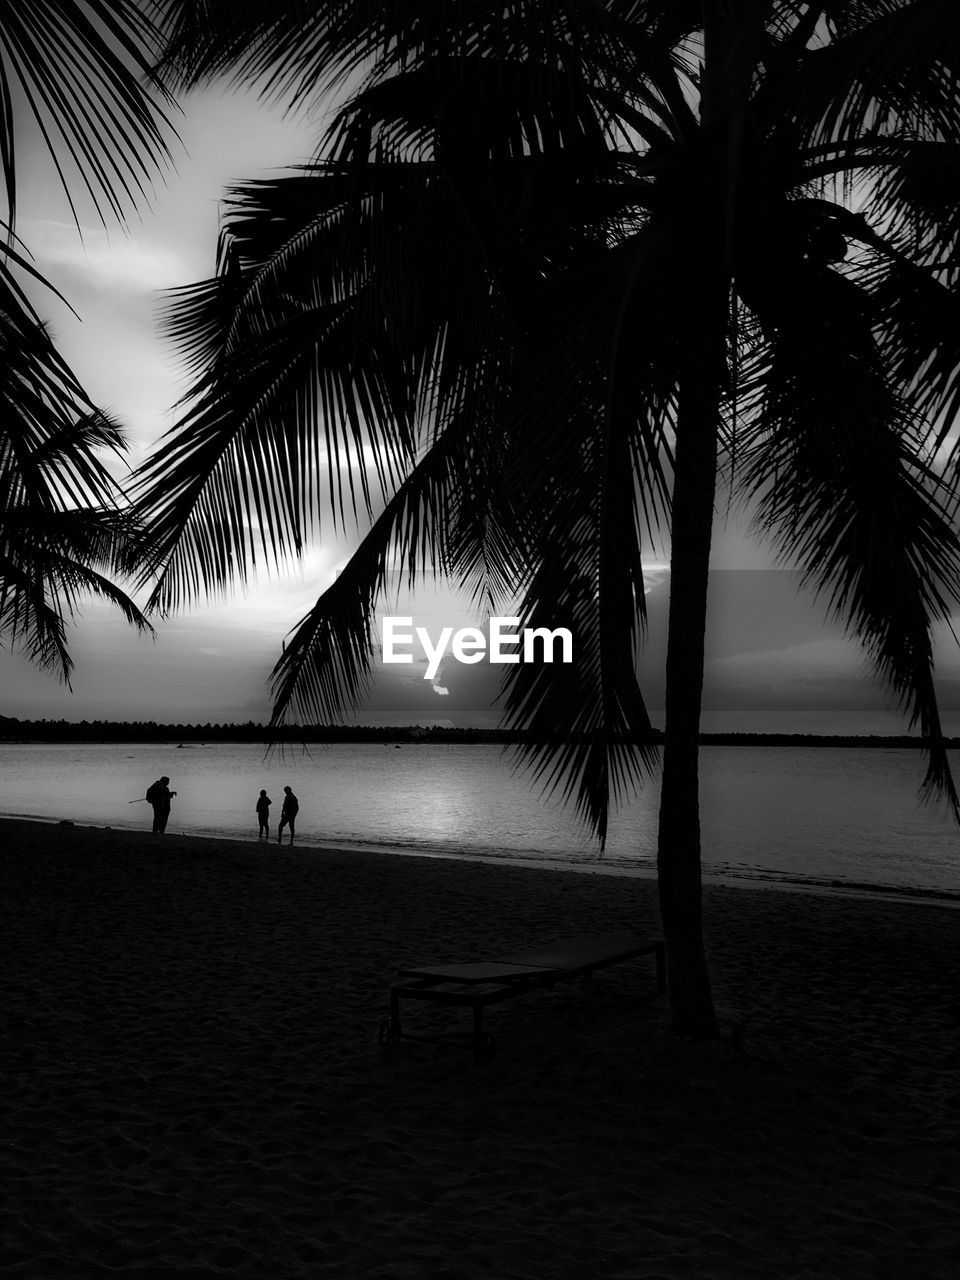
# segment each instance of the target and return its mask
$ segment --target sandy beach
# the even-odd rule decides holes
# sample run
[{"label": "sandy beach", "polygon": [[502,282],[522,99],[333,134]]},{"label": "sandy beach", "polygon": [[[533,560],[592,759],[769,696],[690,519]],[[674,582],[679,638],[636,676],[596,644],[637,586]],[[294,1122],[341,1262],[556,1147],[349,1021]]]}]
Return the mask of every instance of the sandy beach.
[{"label": "sandy beach", "polygon": [[[705,890],[709,952],[724,1039],[705,1045],[676,1040],[648,957],[499,1006],[488,1015],[498,1055],[482,1065],[457,1046],[405,1042],[387,1054],[377,1044],[391,980],[402,963],[470,959],[596,930],[658,932],[655,884],[646,880],[389,855],[325,852],[2,820],[3,1185],[8,1188],[0,1267],[9,1277],[297,1280],[302,1277],[621,1280],[954,1277],[960,1255],[960,915],[943,907],[719,887]],[[410,1008],[409,1028],[455,1023],[458,1013]]]}]

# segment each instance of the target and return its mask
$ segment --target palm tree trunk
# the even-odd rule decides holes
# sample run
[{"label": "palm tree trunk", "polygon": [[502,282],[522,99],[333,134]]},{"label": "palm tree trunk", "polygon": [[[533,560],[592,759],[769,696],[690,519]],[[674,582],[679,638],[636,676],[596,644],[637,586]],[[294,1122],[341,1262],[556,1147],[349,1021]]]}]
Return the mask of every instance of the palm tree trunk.
[{"label": "palm tree trunk", "polygon": [[718,1035],[703,942],[701,894],[699,792],[699,737],[703,679],[708,572],[716,479],[717,447],[717,408],[708,389],[713,381],[702,367],[698,379],[692,369],[681,387],[675,455],[662,789],[659,819],[658,876],[661,915],[666,944],[672,1024],[677,1033],[703,1039]]},{"label": "palm tree trunk", "polygon": [[671,534],[671,577],[668,633],[662,793],[659,819],[658,872],[661,914],[665,937],[673,1028],[679,1033],[699,1039],[718,1036],[703,939],[699,797],[699,738],[703,683],[708,573],[716,480],[721,395],[727,380],[726,354],[729,286],[738,200],[738,154],[753,70],[762,43],[764,7],[756,0],[703,0],[704,50],[700,112],[703,166],[700,191],[691,190],[686,231],[692,251],[690,263],[691,339],[680,361]]}]

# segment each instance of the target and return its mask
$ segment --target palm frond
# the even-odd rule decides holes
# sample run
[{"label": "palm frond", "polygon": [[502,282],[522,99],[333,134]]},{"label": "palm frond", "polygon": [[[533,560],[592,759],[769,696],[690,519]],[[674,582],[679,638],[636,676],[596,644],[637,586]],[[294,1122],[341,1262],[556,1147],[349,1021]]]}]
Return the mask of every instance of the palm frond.
[{"label": "palm frond", "polygon": [[[456,193],[431,165],[345,167],[331,163],[275,183],[252,184],[236,193],[227,233],[229,278],[178,292],[167,306],[167,327],[195,366],[205,365],[180,422],[138,478],[138,504],[153,539],[153,562],[163,574],[153,600],[168,606],[206,589],[220,590],[234,572],[243,575],[261,547],[270,561],[297,554],[316,517],[325,454],[331,511],[341,521],[360,504],[367,513],[409,469],[421,424],[434,430],[470,396],[482,402],[482,381],[497,377],[493,351],[518,340],[508,303],[522,294],[501,212],[464,207]],[[498,275],[509,280],[510,299],[493,279]]]},{"label": "palm frond", "polygon": [[358,707],[369,685],[373,647],[372,630],[377,602],[384,590],[388,573],[398,568],[413,586],[419,573],[449,568],[448,552],[457,494],[463,475],[464,455],[470,453],[471,420],[466,419],[450,424],[398,488],[344,569],[292,632],[272,673],[273,710],[270,725],[280,727],[292,718],[332,723]]},{"label": "palm frond", "polygon": [[960,67],[960,13],[950,0],[912,0],[908,3],[872,4],[832,7],[833,38],[822,47],[805,50],[790,69],[778,65],[776,84],[770,86],[784,119],[797,126],[806,143],[844,145],[852,138],[898,136],[932,139],[952,136],[957,110],[957,72]]},{"label": "palm frond", "polygon": [[[909,395],[914,411],[939,428],[930,435],[927,453],[931,456],[948,440],[960,412],[960,299],[955,289],[945,287],[925,268],[902,259],[887,264],[887,270],[877,278],[872,298],[882,327],[883,350],[891,372]],[[954,469],[958,464],[957,448],[950,446]]]},{"label": "palm frond", "polygon": [[66,621],[63,613],[49,598],[44,583],[22,557],[10,554],[5,546],[0,545],[0,637],[12,650],[21,652],[41,670],[55,672],[69,689],[74,663],[67,646]]},{"label": "palm frond", "polygon": [[685,322],[663,297],[664,284],[673,277],[671,232],[655,222],[604,253],[587,251],[543,292],[537,343],[515,381],[512,415],[514,440],[508,458],[506,491],[518,509],[513,555],[524,561],[523,626],[550,630],[566,624],[574,638],[577,659],[571,668],[537,662],[507,667],[504,683],[507,722],[530,733],[518,754],[548,791],[559,790],[604,845],[611,807],[623,803],[655,764],[652,727],[638,683],[637,663],[646,617],[642,557],[669,522],[675,344]]},{"label": "palm frond", "polygon": [[929,758],[923,793],[944,795],[957,814],[958,800],[945,751],[933,677],[932,626],[949,618],[951,607],[960,601],[960,540],[944,505],[951,494],[924,462],[926,433],[902,401],[872,333],[869,301],[849,282],[827,271],[782,289],[780,313],[765,316],[769,341],[758,376],[763,386],[763,405],[753,429],[750,460],[744,477],[745,491],[758,499],[757,522],[797,564],[865,648],[880,676],[900,701],[926,741]]},{"label": "palm frond", "polygon": [[[319,94],[364,68],[376,77],[418,65],[436,55],[464,58],[482,54],[501,59],[525,59],[540,65],[555,64],[561,55],[588,58],[594,68],[637,66],[639,53],[656,46],[658,66],[669,69],[670,59],[662,54],[700,24],[699,6],[692,1],[643,0],[510,0],[506,3],[478,0],[464,6],[439,0],[342,0],[316,8],[291,0],[278,0],[267,9],[255,0],[210,0],[202,6],[170,0],[162,4],[165,47],[163,70],[172,83],[185,88],[217,75],[230,74],[240,81],[257,83],[264,94],[287,98],[293,104]],[[689,112],[677,94],[677,109]]]},{"label": "palm frond", "polygon": [[640,528],[630,434],[623,429],[593,443],[596,457],[584,461],[580,493],[565,493],[566,501],[540,532],[546,539],[524,595],[520,626],[549,633],[565,627],[572,635],[573,657],[569,667],[538,659],[507,667],[503,683],[507,724],[525,729],[528,737],[516,752],[548,794],[557,790],[565,801],[573,800],[578,813],[604,847],[611,806],[626,802],[657,759],[652,726],[639,686],[637,668],[641,621],[645,614]]},{"label": "palm frond", "polygon": [[80,596],[92,593],[112,602],[140,630],[148,626],[136,604],[104,575],[129,573],[137,554],[141,532],[100,456],[101,451],[120,452],[124,440],[118,425],[94,407],[27,302],[11,273],[0,270],[0,597],[0,634],[42,667],[56,670],[68,684],[72,665],[67,648],[66,620],[74,615]]},{"label": "palm frond", "polygon": [[899,247],[915,261],[925,263],[943,279],[956,283],[960,261],[960,147],[954,142],[912,140],[901,147],[884,146],[879,155],[888,154],[888,161],[875,177],[870,200],[871,217]]},{"label": "palm frond", "polygon": [[158,46],[158,32],[142,6],[131,0],[4,0],[0,5],[0,163],[11,224],[15,221],[16,187],[14,93],[18,92],[34,116],[72,206],[72,179],[78,176],[102,219],[110,214],[121,218],[151,187],[154,171],[169,156],[165,134],[172,131],[169,115],[173,105],[151,73]]},{"label": "palm frond", "polygon": [[81,599],[91,595],[111,603],[138,632],[152,634],[152,627],[135,602],[105,574],[126,571],[135,552],[138,527],[128,512],[90,508],[59,510],[32,505],[27,497],[12,505],[5,490],[4,516],[0,528],[0,632],[15,649],[21,649],[42,669],[54,670],[69,687],[73,663],[67,648],[66,623],[75,617]]},{"label": "palm frond", "polygon": [[0,435],[0,471],[8,487],[14,483],[32,494],[33,503],[51,508],[67,503],[79,506],[115,505],[118,495],[115,483],[95,451],[105,449],[118,452],[124,443],[118,426],[93,406],[70,368],[59,355],[46,330],[33,313],[13,279],[0,271],[0,405],[3,417],[3,431]]}]

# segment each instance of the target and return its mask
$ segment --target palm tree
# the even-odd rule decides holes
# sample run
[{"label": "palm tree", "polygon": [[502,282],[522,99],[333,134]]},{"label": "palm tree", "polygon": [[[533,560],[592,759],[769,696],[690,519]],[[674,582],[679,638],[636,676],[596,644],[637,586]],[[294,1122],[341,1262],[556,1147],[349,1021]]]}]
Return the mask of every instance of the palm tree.
[{"label": "palm tree", "polygon": [[53,289],[30,264],[28,250],[16,236],[18,120],[30,115],[52,157],[72,210],[77,186],[84,188],[100,218],[119,217],[147,190],[151,172],[166,153],[158,82],[152,96],[143,86],[155,57],[156,29],[133,0],[1,0],[0,5],[0,167],[6,208],[0,222],[6,238],[0,253],[0,637],[69,682],[72,665],[66,641],[66,625],[81,596],[92,593],[113,602],[138,629],[150,629],[146,617],[106,575],[130,572],[135,561],[136,520],[99,454],[123,450],[121,429],[95,407],[58,351],[24,291],[29,283]]},{"label": "palm tree", "polygon": [[0,454],[0,634],[42,668],[56,671],[69,686],[72,664],[67,645],[66,620],[74,615],[80,596],[93,594],[111,602],[140,630],[150,629],[145,616],[105,574],[132,572],[137,535],[135,517],[121,506],[119,490],[98,454],[101,450],[121,451],[122,437],[117,425],[90,404],[78,383],[56,352],[42,324],[29,312],[22,296],[11,307],[0,280],[0,402],[3,406]]},{"label": "palm tree", "polygon": [[698,749],[709,557],[718,473],[726,475],[767,535],[846,622],[927,742],[926,790],[958,805],[944,750],[933,681],[931,629],[960,597],[956,458],[942,459],[958,399],[957,294],[960,16],[951,0],[861,0],[814,5],[788,0],[509,0],[494,4],[364,2],[254,7],[232,3],[169,7],[169,73],[190,82],[230,67],[268,91],[306,100],[340,78],[353,86],[313,162],[278,180],[244,184],[229,193],[216,277],[173,293],[166,320],[197,378],[177,426],[141,476],[140,508],[153,533],[154,605],[167,608],[247,574],[250,565],[298,554],[316,524],[324,472],[335,519],[369,518],[369,530],[346,569],[296,628],[274,670],[275,718],[334,719],[356,703],[367,683],[374,611],[390,566],[443,568],[489,605],[519,592],[524,625],[570,625],[578,641],[576,664],[506,667],[507,717],[532,731],[528,753],[539,776],[572,799],[603,841],[608,807],[655,765],[651,728],[635,670],[644,624],[644,554],[658,528],[670,528],[671,576],[658,869],[674,1028],[693,1037],[717,1034],[701,923]]}]

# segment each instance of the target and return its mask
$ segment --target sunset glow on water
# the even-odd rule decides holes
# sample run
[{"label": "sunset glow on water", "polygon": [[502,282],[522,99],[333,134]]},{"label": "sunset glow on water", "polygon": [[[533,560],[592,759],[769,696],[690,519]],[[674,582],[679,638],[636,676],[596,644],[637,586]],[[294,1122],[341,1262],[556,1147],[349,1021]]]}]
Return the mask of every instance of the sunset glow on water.
[{"label": "sunset glow on water", "polygon": [[[261,747],[249,745],[7,745],[0,749],[0,813],[149,830],[149,806],[141,800],[151,780],[165,773],[176,792],[169,830],[202,835],[257,839],[255,802],[262,786],[273,799],[272,830],[276,828],[284,785],[292,785],[300,800],[298,843],[567,864],[625,871],[654,871],[659,788],[654,781],[611,821],[607,849],[599,863],[596,845],[558,800],[540,797],[497,745],[383,744],[318,746],[265,760]],[[916,793],[922,774],[919,754],[903,749],[707,747],[702,752],[704,875],[790,883],[874,885],[960,896],[960,833],[944,814],[918,805]]]}]

